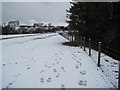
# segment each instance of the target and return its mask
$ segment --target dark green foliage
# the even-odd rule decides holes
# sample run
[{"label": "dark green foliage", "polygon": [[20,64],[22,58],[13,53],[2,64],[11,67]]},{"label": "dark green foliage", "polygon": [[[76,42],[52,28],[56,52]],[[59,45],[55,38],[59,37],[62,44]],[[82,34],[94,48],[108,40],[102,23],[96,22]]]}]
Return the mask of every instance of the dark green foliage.
[{"label": "dark green foliage", "polygon": [[86,38],[90,38],[95,41],[100,41],[105,45],[113,48],[118,50],[119,49],[120,51],[119,45],[120,47],[120,41],[119,43],[120,37],[120,2],[75,2],[70,4],[72,4],[72,5],[70,9],[66,11],[68,12],[67,17],[70,19],[66,22],[69,24],[68,26],[70,30],[78,30],[79,36],[85,36]]},{"label": "dark green foliage", "polygon": [[4,26],[6,27],[2,27],[2,34],[6,35],[11,34],[18,34],[18,33],[15,29],[10,27],[11,26]]}]

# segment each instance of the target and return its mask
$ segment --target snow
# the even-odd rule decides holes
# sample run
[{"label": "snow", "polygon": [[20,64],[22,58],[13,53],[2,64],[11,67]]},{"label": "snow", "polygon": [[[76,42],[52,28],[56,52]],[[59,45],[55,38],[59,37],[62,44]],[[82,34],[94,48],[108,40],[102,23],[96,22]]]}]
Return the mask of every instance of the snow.
[{"label": "snow", "polygon": [[0,39],[5,38],[17,37],[24,36],[28,36],[35,35],[39,35],[37,34],[15,34],[11,35],[0,35]]},{"label": "snow", "polygon": [[[118,60],[116,60],[108,56],[103,53],[101,53],[101,57],[100,64],[101,65],[100,68],[104,74],[115,87],[119,86],[118,85],[118,76],[119,64]],[[97,65],[98,59],[97,60],[98,57],[98,52],[94,50],[92,50],[91,60],[92,59]],[[88,55],[89,50],[90,49],[86,48],[86,52]]]},{"label": "snow", "polygon": [[[2,62],[2,88],[114,88],[114,86],[111,82],[110,79],[112,79],[116,83],[116,79],[109,77],[108,77],[102,72],[101,68],[98,68],[94,60],[90,57],[79,47],[71,47],[62,45],[63,42],[67,42],[69,40],[67,40],[58,34],[56,33],[50,33],[48,34],[42,34],[34,36],[19,38],[10,39],[6,40],[0,40],[0,44],[2,44],[2,48],[1,46],[0,48],[2,51],[2,60],[0,59]],[[117,67],[115,68],[109,68],[112,70],[119,68]]]}]

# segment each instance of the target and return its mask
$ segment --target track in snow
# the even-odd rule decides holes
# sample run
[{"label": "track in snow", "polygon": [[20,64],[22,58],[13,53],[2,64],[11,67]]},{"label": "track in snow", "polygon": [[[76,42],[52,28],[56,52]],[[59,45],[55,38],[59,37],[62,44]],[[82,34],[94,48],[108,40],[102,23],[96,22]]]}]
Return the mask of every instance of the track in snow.
[{"label": "track in snow", "polygon": [[62,45],[62,43],[68,41],[57,33],[53,33],[51,34],[42,34],[38,36],[24,37],[20,38],[16,38],[8,40],[4,40],[1,42],[3,46],[2,47],[3,52],[2,53],[2,62],[3,60],[2,69],[3,77],[2,83],[3,83],[2,87],[5,88],[113,88],[113,86],[102,73],[93,61],[87,55],[83,50],[78,47],[71,47]]}]

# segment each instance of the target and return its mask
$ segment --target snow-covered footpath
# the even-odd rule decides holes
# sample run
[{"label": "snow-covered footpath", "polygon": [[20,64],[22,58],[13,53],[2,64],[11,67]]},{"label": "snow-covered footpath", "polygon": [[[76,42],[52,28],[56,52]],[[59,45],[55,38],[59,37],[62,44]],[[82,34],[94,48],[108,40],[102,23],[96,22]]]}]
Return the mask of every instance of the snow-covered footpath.
[{"label": "snow-covered footpath", "polygon": [[35,36],[26,37],[10,39],[6,40],[0,40],[0,45],[2,45],[2,47],[0,47],[2,58],[0,58],[0,62],[1,60],[2,66],[0,66],[0,70],[2,73],[2,88],[114,88],[113,84],[109,81],[108,77],[107,77],[102,73],[101,69],[99,69],[94,61],[79,47],[71,47],[62,45],[62,43],[68,41],[57,33],[53,33],[51,34],[42,34]]}]

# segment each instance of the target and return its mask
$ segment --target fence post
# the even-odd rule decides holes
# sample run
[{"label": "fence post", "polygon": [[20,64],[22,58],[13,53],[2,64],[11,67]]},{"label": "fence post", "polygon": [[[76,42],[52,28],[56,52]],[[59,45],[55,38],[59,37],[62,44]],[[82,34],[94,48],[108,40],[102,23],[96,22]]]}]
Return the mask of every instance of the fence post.
[{"label": "fence post", "polygon": [[76,36],[74,36],[74,41],[76,41]]},{"label": "fence post", "polygon": [[85,51],[85,47],[86,43],[85,40],[85,36],[84,38],[84,45],[83,43],[84,47],[84,51]]},{"label": "fence post", "polygon": [[89,56],[91,56],[91,39],[89,37]]},{"label": "fence post", "polygon": [[69,42],[70,40],[70,34],[69,36]]},{"label": "fence post", "polygon": [[69,35],[67,33],[67,37],[69,41]]},{"label": "fence post", "polygon": [[99,42],[98,49],[98,67],[100,67],[100,62],[101,50],[101,42]]},{"label": "fence post", "polygon": [[71,40],[73,43],[73,35],[71,35]]},{"label": "fence post", "polygon": [[81,47],[82,49],[82,36],[80,40]]},{"label": "fence post", "polygon": [[71,43],[72,41],[72,34],[71,36]]},{"label": "fence post", "polygon": [[71,34],[70,36],[70,43],[71,41]]},{"label": "fence post", "polygon": [[70,36],[70,43],[71,41],[71,33],[69,34]]},{"label": "fence post", "polygon": [[73,43],[74,41],[74,34],[73,36]]},{"label": "fence post", "polygon": [[76,40],[77,44],[79,44],[78,40],[78,36],[76,36]]},{"label": "fence post", "polygon": [[74,42],[74,34],[72,37],[72,41]]},{"label": "fence post", "polygon": [[76,36],[74,36],[74,41],[76,41]]},{"label": "fence post", "polygon": [[75,36],[75,42],[77,40],[77,36]]},{"label": "fence post", "polygon": [[70,36],[70,43],[72,41],[71,34]]},{"label": "fence post", "polygon": [[74,41],[74,34],[73,36],[73,43]]}]

